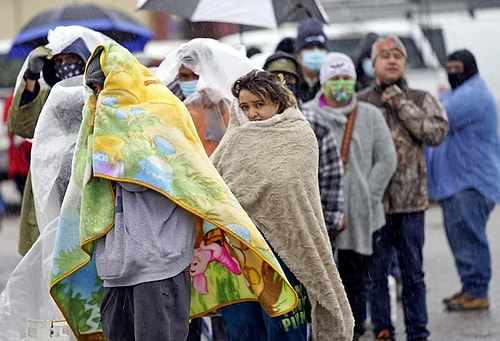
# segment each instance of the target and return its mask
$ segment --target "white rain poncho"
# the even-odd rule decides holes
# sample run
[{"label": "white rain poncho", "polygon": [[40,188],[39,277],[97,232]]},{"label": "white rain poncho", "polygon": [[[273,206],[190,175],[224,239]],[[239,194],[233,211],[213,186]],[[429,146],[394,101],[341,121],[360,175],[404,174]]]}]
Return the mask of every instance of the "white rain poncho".
[{"label": "white rain poncho", "polygon": [[85,90],[83,86],[83,75],[60,81],[53,87],[41,114],[36,127],[33,142],[31,160],[31,173],[37,220],[41,234],[48,225],[49,227],[54,219],[58,218],[61,204],[70,178],[72,157],[82,117],[82,111],[84,103]]},{"label": "white rain poncho", "polygon": [[178,96],[180,90],[177,85],[177,75],[181,64],[199,76],[196,92],[186,98],[184,102],[190,112],[198,134],[208,155],[213,152],[224,134],[229,120],[229,105],[232,101],[231,86],[236,79],[255,68],[254,64],[240,51],[227,44],[209,38],[196,38],[182,45],[177,49],[168,54],[156,71],[156,76]]},{"label": "white rain poncho", "polygon": [[[82,26],[74,25],[70,26],[58,26],[48,32],[47,38],[48,42],[45,47],[51,50],[51,55],[55,55],[60,53],[78,38],[82,38],[90,53],[99,44],[111,38],[101,33]],[[23,77],[28,64],[28,58],[25,59],[17,78],[15,90],[17,91]],[[39,80],[39,82],[41,87],[48,86],[44,80],[43,73]]]},{"label": "white rain poncho", "polygon": [[[29,319],[40,320],[64,320],[62,315],[49,294],[49,280],[53,249],[58,222],[60,207],[71,171],[71,163],[73,150],[79,129],[83,104],[86,91],[83,85],[83,75],[58,82],[52,89],[38,119],[33,140],[31,164],[31,172],[37,219],[40,235],[29,251],[22,259],[11,274],[4,290],[0,295],[0,341],[25,341],[26,326]],[[56,54],[77,38],[81,37],[91,52],[99,44],[110,39],[103,34],[78,26],[58,27],[49,33],[47,46]],[[20,72],[20,78],[24,72],[24,67]]]},{"label": "white rain poncho", "polygon": [[62,315],[49,294],[49,280],[53,249],[58,222],[58,218],[60,207],[64,193],[64,183],[68,183],[71,170],[72,155],[78,132],[84,100],[83,93],[83,76],[78,76],[58,83],[53,87],[41,114],[36,127],[32,150],[31,172],[37,219],[40,230],[40,236],[12,273],[5,289],[0,296],[0,340],[11,341],[24,340],[27,319],[56,320],[63,320]]},{"label": "white rain poncho", "polygon": [[228,44],[222,43],[216,40],[207,38],[197,38],[189,41],[167,55],[156,71],[156,76],[166,85],[172,82],[176,79],[179,68],[181,64],[190,69],[200,77],[197,86],[197,91],[208,88],[213,89],[217,89],[225,99],[232,101],[231,86],[236,79],[255,68],[254,64],[241,52]]}]

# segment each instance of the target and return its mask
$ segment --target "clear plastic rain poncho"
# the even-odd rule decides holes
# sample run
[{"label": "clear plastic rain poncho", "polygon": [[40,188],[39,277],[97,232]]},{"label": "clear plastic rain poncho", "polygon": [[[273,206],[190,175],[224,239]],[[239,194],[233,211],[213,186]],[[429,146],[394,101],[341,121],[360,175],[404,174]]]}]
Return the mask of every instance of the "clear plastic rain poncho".
[{"label": "clear plastic rain poncho", "polygon": [[166,86],[176,79],[179,68],[181,64],[190,69],[199,76],[197,88],[198,91],[208,88],[212,89],[216,89],[221,93],[223,97],[231,101],[233,97],[231,93],[231,85],[236,79],[254,69],[255,65],[240,51],[229,45],[213,39],[205,38],[197,38],[183,44],[177,49],[169,53],[157,69],[156,75]]},{"label": "clear plastic rain poncho", "polygon": [[212,153],[225,132],[229,117],[229,105],[232,100],[231,87],[235,80],[255,68],[254,64],[240,51],[227,44],[209,38],[196,38],[182,45],[177,49],[168,54],[156,71],[156,76],[176,93],[172,88],[176,86],[178,70],[182,64],[199,76],[196,92],[186,98],[184,102],[190,112],[197,131],[208,155]]},{"label": "clear plastic rain poncho", "polygon": [[[79,129],[83,104],[86,91],[83,85],[83,76],[78,76],[58,83],[53,87],[38,119],[33,140],[31,166],[31,172],[37,219],[40,235],[29,251],[22,259],[10,276],[5,289],[0,295],[0,341],[25,341],[26,326],[29,319],[38,320],[64,320],[62,315],[49,294],[49,280],[53,249],[58,222],[60,207],[71,171],[71,160]],[[91,52],[99,44],[110,38],[102,34],[77,25],[67,27],[58,27],[49,33],[47,46],[56,54],[77,38],[81,37]],[[19,73],[21,78],[27,62]]]},{"label": "clear plastic rain poncho", "polygon": [[[100,43],[112,39],[101,33],[82,26],[74,25],[69,26],[58,26],[48,32],[47,38],[48,42],[45,47],[50,49],[52,56],[60,53],[78,38],[82,38],[90,52]],[[21,82],[23,76],[28,64],[28,58],[26,58],[18,75],[15,88],[16,92]],[[41,87],[48,86],[45,81],[43,75],[43,70],[39,82]]]}]

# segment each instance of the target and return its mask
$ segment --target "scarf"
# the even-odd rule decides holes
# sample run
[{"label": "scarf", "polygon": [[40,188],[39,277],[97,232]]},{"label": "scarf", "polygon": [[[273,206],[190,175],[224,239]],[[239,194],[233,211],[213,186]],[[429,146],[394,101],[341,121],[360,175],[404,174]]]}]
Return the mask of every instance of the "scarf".
[{"label": "scarf", "polygon": [[[95,268],[94,242],[114,227],[114,200],[113,181],[129,182],[155,190],[200,218],[200,239],[196,244],[208,258],[203,258],[206,267],[197,270],[197,280],[202,275],[207,285],[201,291],[194,278],[192,282],[191,317],[200,316],[223,305],[245,300],[258,300],[270,316],[286,314],[297,306],[297,295],[290,285],[267,243],[235,198],[207,157],[186,107],[128,51],[110,40],[96,48],[93,55],[102,52],[100,60],[106,79],[99,98],[88,92],[83,112],[83,118],[74,153],[71,178],[62,206],[54,250],[50,279],[50,293],[78,340],[104,340],[100,326],[100,305],[104,288]],[[204,252],[207,248],[218,252]]]},{"label": "scarf", "polygon": [[353,336],[353,318],[345,292],[335,265],[323,217],[320,199],[317,171],[319,155],[316,138],[309,124],[296,108],[289,108],[267,120],[261,121],[250,121],[244,116],[236,99],[232,105],[229,125],[225,135],[211,158],[214,164],[238,200],[263,234],[274,250],[296,277],[305,287],[311,304],[312,334],[315,341],[347,340],[351,341]]}]

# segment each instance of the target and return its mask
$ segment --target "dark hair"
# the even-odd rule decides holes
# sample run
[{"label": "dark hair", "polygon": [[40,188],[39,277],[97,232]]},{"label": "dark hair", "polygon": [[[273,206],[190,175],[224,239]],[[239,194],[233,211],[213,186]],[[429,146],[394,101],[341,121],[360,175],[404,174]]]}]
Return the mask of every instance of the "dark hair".
[{"label": "dark hair", "polygon": [[102,67],[100,62],[100,58],[102,53],[104,49],[100,48],[100,50],[96,52],[92,59],[88,64],[87,68],[85,72],[85,81],[86,85],[90,87],[92,83],[104,84],[105,78],[106,78],[102,70]]},{"label": "dark hair", "polygon": [[280,51],[282,51],[286,53],[293,54],[295,53],[296,38],[292,37],[285,37],[278,43],[276,47],[275,52]]},{"label": "dark hair", "polygon": [[248,49],[246,53],[247,57],[248,58],[249,58],[253,56],[262,52],[258,47],[251,47],[249,48]]},{"label": "dark hair", "polygon": [[287,108],[296,106],[297,102],[293,94],[286,86],[283,78],[268,71],[254,69],[245,75],[237,79],[233,84],[231,90],[234,97],[239,98],[240,90],[247,90],[264,100],[268,99],[273,103],[279,102],[280,104],[278,109],[278,113],[282,113]]}]

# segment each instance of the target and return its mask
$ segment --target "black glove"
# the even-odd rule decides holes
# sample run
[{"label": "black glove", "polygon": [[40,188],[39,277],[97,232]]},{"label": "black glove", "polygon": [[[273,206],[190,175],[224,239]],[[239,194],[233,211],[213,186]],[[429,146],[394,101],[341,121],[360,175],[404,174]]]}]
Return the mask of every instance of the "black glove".
[{"label": "black glove", "polygon": [[36,80],[40,78],[40,74],[44,65],[46,59],[50,56],[51,50],[42,46],[41,46],[31,51],[28,57],[28,65],[23,77],[27,79]]}]

